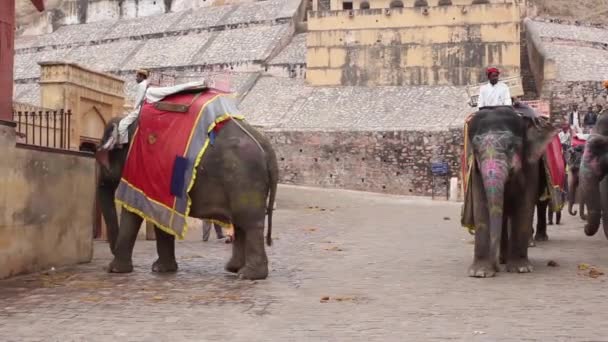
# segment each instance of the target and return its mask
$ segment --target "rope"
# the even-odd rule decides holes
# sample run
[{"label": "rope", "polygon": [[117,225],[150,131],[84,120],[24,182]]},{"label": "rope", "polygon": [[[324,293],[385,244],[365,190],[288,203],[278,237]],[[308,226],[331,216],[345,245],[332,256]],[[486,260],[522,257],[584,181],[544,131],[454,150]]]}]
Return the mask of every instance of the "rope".
[{"label": "rope", "polygon": [[231,121],[233,121],[252,139],[263,153],[265,153],[265,151],[262,147],[261,145],[255,137],[241,125],[238,121],[238,119],[235,119]]}]

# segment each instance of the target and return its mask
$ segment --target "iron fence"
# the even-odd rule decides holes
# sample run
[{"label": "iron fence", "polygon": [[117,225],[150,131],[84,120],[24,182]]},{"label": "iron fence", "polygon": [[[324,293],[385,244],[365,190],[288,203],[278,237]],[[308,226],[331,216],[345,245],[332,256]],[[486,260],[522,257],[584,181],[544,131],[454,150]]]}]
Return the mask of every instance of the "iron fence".
[{"label": "iron fence", "polygon": [[68,150],[70,147],[71,110],[66,111],[62,110],[35,110],[15,111],[13,114],[13,119],[17,124],[16,128],[19,142],[30,145]]}]

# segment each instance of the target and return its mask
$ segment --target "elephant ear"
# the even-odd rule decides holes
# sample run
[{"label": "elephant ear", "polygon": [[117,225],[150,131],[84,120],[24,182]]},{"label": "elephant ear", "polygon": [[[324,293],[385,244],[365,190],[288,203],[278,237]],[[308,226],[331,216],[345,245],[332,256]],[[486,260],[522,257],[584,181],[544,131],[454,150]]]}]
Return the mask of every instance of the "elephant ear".
[{"label": "elephant ear", "polygon": [[551,124],[547,118],[541,117],[524,117],[526,133],[526,162],[531,163],[538,161],[545,152],[547,146],[556,134],[558,133],[558,129]]}]

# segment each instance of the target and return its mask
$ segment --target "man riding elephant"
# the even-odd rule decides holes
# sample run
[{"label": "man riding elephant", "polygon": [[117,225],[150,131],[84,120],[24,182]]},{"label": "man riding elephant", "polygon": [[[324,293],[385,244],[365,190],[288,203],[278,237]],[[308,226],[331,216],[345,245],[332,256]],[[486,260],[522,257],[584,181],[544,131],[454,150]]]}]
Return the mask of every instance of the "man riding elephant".
[{"label": "man riding elephant", "polygon": [[479,110],[471,116],[465,127],[465,161],[469,161],[465,176],[466,190],[462,221],[463,226],[475,229],[474,260],[468,271],[471,277],[493,277],[498,270],[498,263],[506,263],[508,272],[532,272],[532,266],[528,258],[527,248],[533,231],[532,226],[535,206],[543,190],[541,178],[546,176],[540,161],[547,146],[557,131],[544,117],[536,116],[529,107],[514,109],[507,85],[498,82],[499,71],[495,68],[488,68],[487,73],[489,83],[481,87],[479,97]]}]

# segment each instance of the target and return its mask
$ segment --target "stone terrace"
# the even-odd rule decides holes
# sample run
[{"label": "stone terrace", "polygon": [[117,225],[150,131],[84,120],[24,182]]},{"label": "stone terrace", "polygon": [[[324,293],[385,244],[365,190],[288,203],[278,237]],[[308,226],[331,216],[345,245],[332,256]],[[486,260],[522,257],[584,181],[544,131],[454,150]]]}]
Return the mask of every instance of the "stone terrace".
[{"label": "stone terrace", "polygon": [[269,62],[269,65],[298,65],[296,64],[306,65],[306,33],[302,34],[298,34],[294,36],[289,44],[274,58]]},{"label": "stone terrace", "polygon": [[321,131],[344,130],[348,131],[383,130],[445,130],[451,127],[461,128],[464,119],[471,110],[466,104],[467,98],[464,88],[447,86],[389,87],[312,87],[305,85],[305,80],[273,77],[261,77],[240,105],[249,121],[266,129],[281,130],[312,130]]},{"label": "stone terrace", "polygon": [[545,53],[545,57],[555,61],[557,69],[556,80],[561,81],[571,82],[582,81],[603,81],[608,73],[608,67],[605,62],[608,58],[608,52],[606,48],[608,44],[608,29],[573,25],[566,25],[546,22],[527,20],[526,25],[527,29],[535,33],[540,41],[533,42]]},{"label": "stone terrace", "polygon": [[550,101],[552,115],[557,120],[563,120],[571,105],[576,104],[581,108],[585,108],[590,105],[606,103],[605,96],[606,92],[602,85],[608,74],[608,67],[605,62],[608,58],[608,29],[595,27],[552,23],[544,21],[525,19],[524,24],[526,28],[528,38],[528,49],[531,53],[530,57],[531,69],[534,74],[538,92],[542,99]]}]

